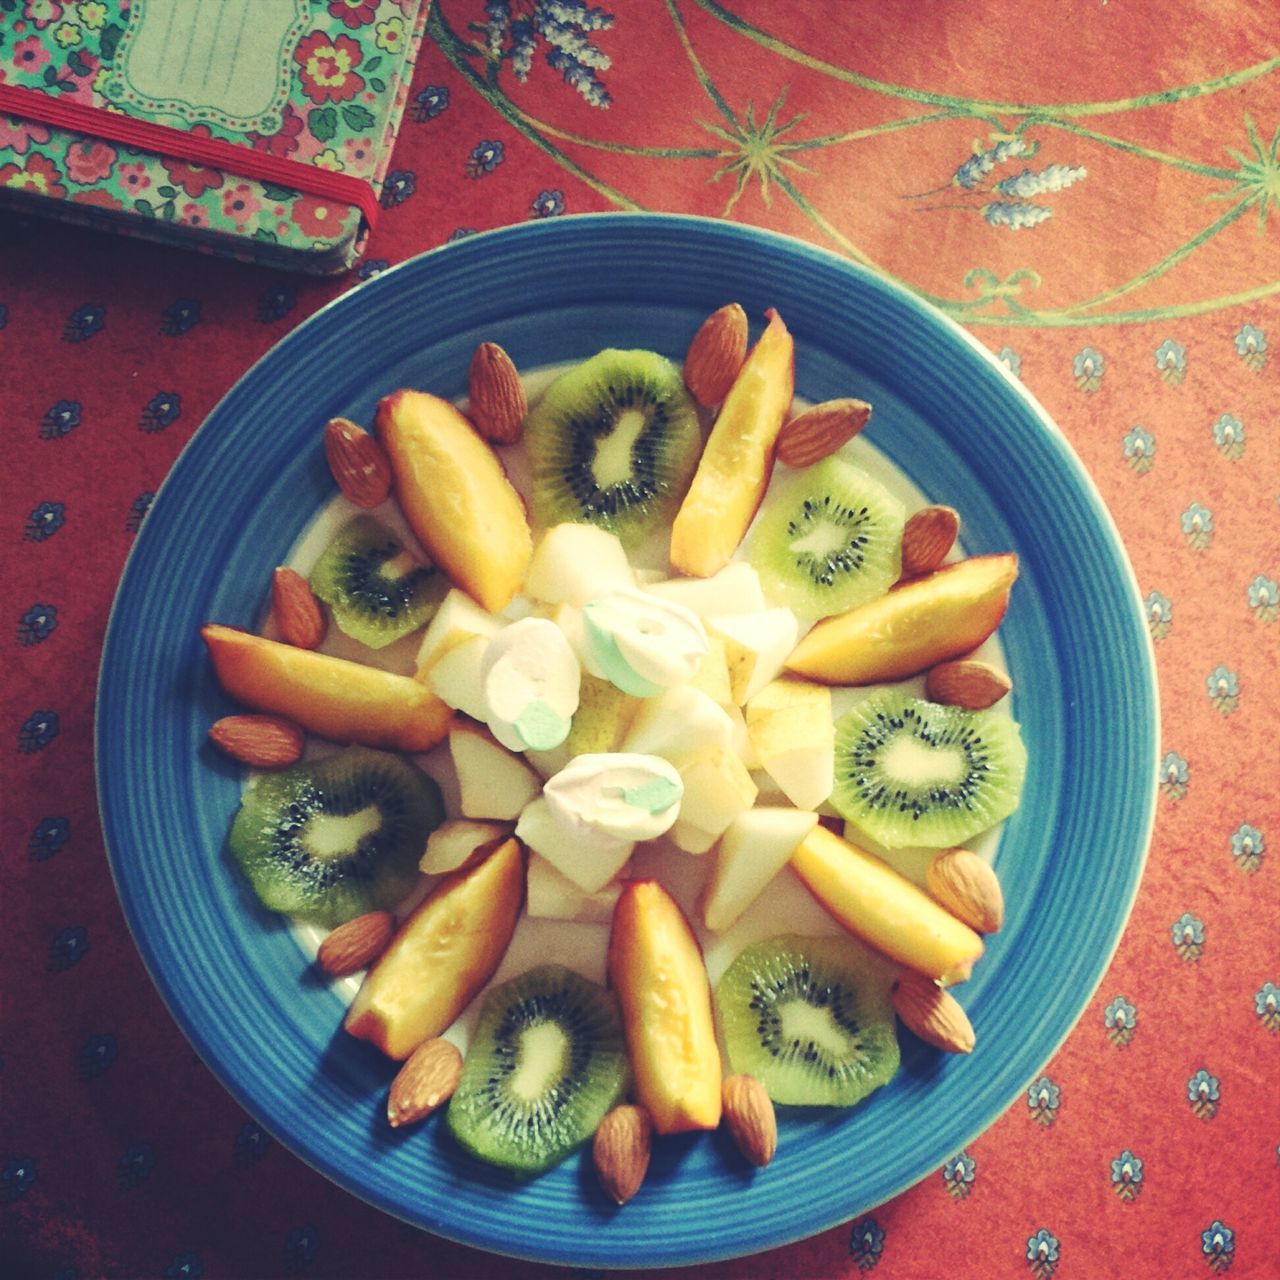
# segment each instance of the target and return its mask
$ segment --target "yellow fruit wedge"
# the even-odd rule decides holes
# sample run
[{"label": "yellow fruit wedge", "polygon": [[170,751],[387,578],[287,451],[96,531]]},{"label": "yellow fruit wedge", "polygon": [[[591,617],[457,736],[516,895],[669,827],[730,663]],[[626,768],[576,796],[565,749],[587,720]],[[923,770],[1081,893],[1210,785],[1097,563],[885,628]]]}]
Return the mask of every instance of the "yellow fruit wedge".
[{"label": "yellow fruit wedge", "polygon": [[762,768],[771,776],[790,801],[800,810],[815,809],[830,797],[834,779],[834,732],[831,689],[825,685],[784,676],[770,683],[746,704],[745,717],[750,743]]},{"label": "yellow fruit wedge", "polygon": [[794,392],[794,342],[777,311],[768,311],[769,323],[735,380],[719,412],[690,487],[673,523],[670,556],[672,567],[690,576],[707,577],[725,567],[740,543],[767,489],[773,465],[775,442],[789,410]]},{"label": "yellow fruit wedge", "polygon": [[615,905],[608,954],[608,975],[620,1003],[637,1099],[650,1114],[658,1134],[717,1128],[721,1115],[722,1070],[713,1019],[711,990],[699,945],[681,909],[658,882],[650,880],[628,881]]},{"label": "yellow fruit wedge", "polygon": [[404,516],[427,552],[452,580],[492,614],[501,611],[521,587],[532,553],[532,539],[525,507],[493,449],[451,403],[424,392],[401,389],[380,401],[376,418],[378,434],[392,464],[395,497]]},{"label": "yellow fruit wedge", "polygon": [[411,752],[427,752],[444,739],[453,721],[453,712],[430,689],[412,678],[275,641],[221,625],[210,624],[200,629],[219,680],[226,693],[251,709],[287,716],[312,733],[342,743],[356,743]]},{"label": "yellow fruit wedge", "polygon": [[1016,554],[975,556],[895,588],[884,596],[849,612],[820,621],[795,647],[785,665],[794,672],[825,683],[855,685],[902,679],[976,648],[997,628],[1007,609],[1010,591],[1019,571]]},{"label": "yellow fruit wedge", "polygon": [[790,866],[820,903],[839,923],[880,952],[910,968],[945,983],[964,980],[985,949],[981,937],[881,859],[836,836],[820,824],[809,833],[792,854]]},{"label": "yellow fruit wedge", "polygon": [[424,1041],[443,1032],[490,979],[504,955],[516,925],[523,899],[525,878],[524,855],[521,843],[510,837],[479,862],[442,878],[399,928],[389,946],[367,974],[345,1017],[344,1028],[351,1035],[370,1041],[393,1059],[404,1060]]}]

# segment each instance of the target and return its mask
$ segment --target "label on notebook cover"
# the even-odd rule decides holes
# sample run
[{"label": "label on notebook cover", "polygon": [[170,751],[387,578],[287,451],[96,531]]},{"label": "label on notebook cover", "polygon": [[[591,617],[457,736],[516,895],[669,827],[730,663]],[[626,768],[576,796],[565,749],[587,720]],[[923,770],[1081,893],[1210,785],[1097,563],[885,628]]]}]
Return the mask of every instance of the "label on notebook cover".
[{"label": "label on notebook cover", "polygon": [[105,97],[133,114],[146,115],[166,124],[181,126],[211,121],[225,129],[269,135],[279,131],[289,93],[294,51],[306,28],[310,9],[305,0],[215,0],[133,0],[110,77],[105,86]]}]

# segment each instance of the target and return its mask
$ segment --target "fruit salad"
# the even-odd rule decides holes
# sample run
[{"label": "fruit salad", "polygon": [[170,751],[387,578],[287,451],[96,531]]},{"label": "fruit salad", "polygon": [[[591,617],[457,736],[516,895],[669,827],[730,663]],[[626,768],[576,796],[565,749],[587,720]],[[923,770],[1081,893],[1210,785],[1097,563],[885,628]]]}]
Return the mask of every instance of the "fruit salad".
[{"label": "fruit salad", "polygon": [[[857,437],[873,407],[851,397],[796,410],[793,339],[776,311],[748,351],[746,314],[734,303],[707,317],[680,365],[653,351],[608,349],[533,386],[494,342],[477,349],[463,407],[417,389],[392,390],[369,429],[339,418],[324,428],[324,450],[340,492],[321,547],[275,574],[265,635],[209,623],[201,631],[223,690],[246,709],[211,726],[211,741],[252,771],[227,839],[232,861],[261,902],[316,932],[316,964],[349,998],[343,1030],[377,1046],[389,1061],[388,1125],[410,1129],[434,1113],[463,1151],[526,1178],[589,1145],[603,1194],[621,1204],[640,1190],[655,1136],[726,1126],[744,1160],[766,1166],[778,1142],[774,1106],[855,1106],[899,1068],[898,1024],[943,1052],[970,1053],[976,1038],[955,994],[1004,918],[1000,886],[989,862],[972,849],[1017,807],[1027,761],[1017,726],[1001,704],[1012,684],[990,651],[1018,572],[1015,555],[959,556],[959,516],[859,466]],[[566,956],[537,955],[529,930],[547,921],[578,931]]]}]

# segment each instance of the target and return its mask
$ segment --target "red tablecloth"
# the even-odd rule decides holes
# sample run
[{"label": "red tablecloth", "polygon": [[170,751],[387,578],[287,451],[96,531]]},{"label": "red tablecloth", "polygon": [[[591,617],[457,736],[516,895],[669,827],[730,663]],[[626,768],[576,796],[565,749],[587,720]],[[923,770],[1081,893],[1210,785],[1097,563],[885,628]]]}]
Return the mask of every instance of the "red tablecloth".
[{"label": "red tablecloth", "polygon": [[[1137,903],[1113,964],[1066,1043],[996,1125],[918,1186],[853,1222],[774,1253],[678,1274],[731,1277],[910,1277],[1280,1276],[1280,898],[1276,886],[1280,689],[1280,43],[1270,5],[1173,3],[770,4],[763,0],[546,1],[586,41],[549,65],[542,41],[522,83],[509,59],[486,61],[486,20],[499,50],[511,51],[500,4],[443,0],[431,20],[380,223],[360,273],[323,283],[15,217],[0,219],[0,380],[4,393],[4,581],[10,645],[0,709],[5,730],[0,1143],[0,1275],[19,1277],[536,1277],[554,1269],[496,1259],[432,1238],[380,1215],[299,1163],[239,1109],[196,1058],[152,989],[122,919],[103,852],[93,789],[92,710],[99,649],[120,569],[152,495],[188,437],[240,373],[307,314],[384,266],[468,232],[532,218],[623,208],[689,211],[776,228],[876,266],[930,297],[1000,355],[1061,425],[1101,489],[1133,559],[1158,657],[1164,753],[1155,839]],[[0,4],[0,32],[23,5]]]}]

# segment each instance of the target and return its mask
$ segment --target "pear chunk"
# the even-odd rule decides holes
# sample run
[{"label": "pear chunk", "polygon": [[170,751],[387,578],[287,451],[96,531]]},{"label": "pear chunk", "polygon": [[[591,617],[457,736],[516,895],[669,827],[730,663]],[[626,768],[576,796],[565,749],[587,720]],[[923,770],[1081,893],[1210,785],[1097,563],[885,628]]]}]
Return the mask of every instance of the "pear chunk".
[{"label": "pear chunk", "polygon": [[458,725],[449,734],[449,746],[459,783],[461,812],[465,818],[515,821],[523,809],[541,790],[541,779],[520,757],[507,750],[482,730],[466,725]]},{"label": "pear chunk", "polygon": [[583,923],[608,924],[622,888],[621,880],[614,879],[593,893],[588,893],[558,871],[553,864],[535,853],[530,857],[527,876],[527,911],[530,917],[565,920]]},{"label": "pear chunk", "polygon": [[419,863],[419,869],[426,875],[444,874],[468,865],[485,846],[495,843],[511,834],[511,824],[463,819],[452,819],[443,823],[428,836],[426,849]]},{"label": "pear chunk", "polygon": [[483,610],[464,592],[453,587],[446,595],[427,627],[419,647],[416,663],[416,678],[425,682],[432,666],[464,641],[477,637],[491,638],[505,625],[505,621]]},{"label": "pear chunk", "polygon": [[596,596],[615,590],[635,587],[635,577],[621,542],[616,535],[595,525],[574,523],[564,523],[548,529],[535,548],[525,583],[525,591],[535,599],[549,605],[565,604],[579,608]]},{"label": "pear chunk", "polygon": [[781,807],[758,807],[743,812],[732,821],[721,839],[712,873],[706,883],[700,903],[703,921],[708,929],[719,933],[733,924],[787,864],[796,848],[818,822],[816,813]]},{"label": "pear chunk", "polygon": [[785,676],[770,683],[746,704],[747,730],[758,762],[797,809],[815,809],[829,798],[834,784],[834,729],[831,692],[829,687]]},{"label": "pear chunk", "polygon": [[724,615],[711,619],[707,625],[709,635],[720,638],[725,647],[733,701],[740,706],[744,705],[782,671],[795,647],[799,628],[795,614],[788,608],[780,607],[761,612]]}]

